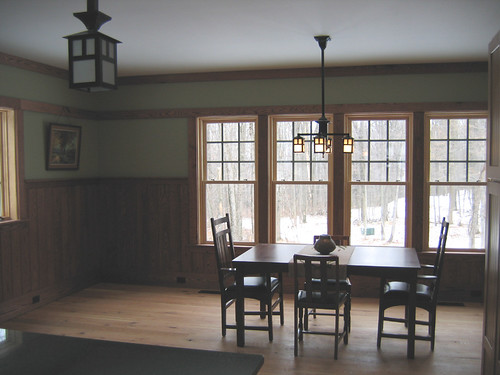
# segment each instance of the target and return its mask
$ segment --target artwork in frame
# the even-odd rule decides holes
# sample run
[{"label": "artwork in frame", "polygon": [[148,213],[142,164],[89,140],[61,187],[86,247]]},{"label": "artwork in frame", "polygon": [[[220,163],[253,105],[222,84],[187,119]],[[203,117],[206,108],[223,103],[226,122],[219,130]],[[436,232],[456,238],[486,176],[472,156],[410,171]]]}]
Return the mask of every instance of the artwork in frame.
[{"label": "artwork in frame", "polygon": [[49,129],[49,142],[47,162],[47,169],[50,170],[78,169],[79,167],[80,148],[81,136],[81,127],[79,126],[55,124],[50,124]]}]

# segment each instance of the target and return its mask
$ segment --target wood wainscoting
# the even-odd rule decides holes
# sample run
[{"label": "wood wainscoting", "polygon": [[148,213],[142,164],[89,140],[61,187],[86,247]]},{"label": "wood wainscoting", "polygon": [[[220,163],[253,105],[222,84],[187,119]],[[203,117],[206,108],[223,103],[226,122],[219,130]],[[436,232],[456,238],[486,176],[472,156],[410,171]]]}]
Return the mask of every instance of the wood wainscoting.
[{"label": "wood wainscoting", "polygon": [[[11,224],[0,224],[0,321],[10,318],[100,281],[141,284],[172,285],[210,290],[218,290],[213,246],[194,244],[191,212],[188,179],[144,178],[95,179],[27,181],[25,186],[28,217],[24,220]],[[484,254],[448,254],[442,290],[442,297],[451,301],[482,301],[484,269]],[[378,279],[360,278],[353,281],[353,295],[372,297],[377,295]],[[428,254],[422,254],[422,260],[429,263]],[[287,277],[285,285],[292,285]],[[238,248],[239,253],[246,248]]]}]

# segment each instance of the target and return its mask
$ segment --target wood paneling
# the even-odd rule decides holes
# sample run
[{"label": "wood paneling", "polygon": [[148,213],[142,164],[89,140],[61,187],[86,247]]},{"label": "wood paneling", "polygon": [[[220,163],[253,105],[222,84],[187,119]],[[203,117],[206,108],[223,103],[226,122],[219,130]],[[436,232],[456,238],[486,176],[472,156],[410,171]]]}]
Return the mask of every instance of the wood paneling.
[{"label": "wood paneling", "polygon": [[0,231],[0,260],[1,264],[0,315],[2,319],[36,307],[38,303],[43,304],[70,292],[92,284],[99,280],[101,249],[99,213],[99,199],[100,183],[96,180],[77,181],[28,181],[25,185],[28,215],[26,219],[13,225],[1,226]]},{"label": "wood paneling", "polygon": [[189,273],[192,267],[191,257],[187,250],[188,246],[189,208],[187,179],[105,179],[102,186],[102,201],[101,212],[103,223],[105,257],[103,267],[103,280],[154,283],[173,283],[185,273]]}]

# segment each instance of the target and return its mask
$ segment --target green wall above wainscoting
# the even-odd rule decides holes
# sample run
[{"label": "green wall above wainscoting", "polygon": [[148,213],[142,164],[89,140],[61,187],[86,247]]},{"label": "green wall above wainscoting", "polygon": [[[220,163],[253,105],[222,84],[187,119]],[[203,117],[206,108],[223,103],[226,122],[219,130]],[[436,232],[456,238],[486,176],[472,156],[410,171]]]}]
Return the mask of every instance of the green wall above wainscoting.
[{"label": "green wall above wainscoting", "polygon": [[[24,110],[25,179],[44,179],[106,177],[188,177],[188,121],[201,113],[205,116],[212,115],[237,114],[241,111],[248,113],[265,113],[262,108],[277,106],[299,110],[301,106],[319,106],[321,99],[321,78],[301,78],[229,80],[198,82],[120,85],[116,91],[89,94],[69,89],[64,79],[0,64],[0,97],[26,99],[35,103],[49,103],[62,110],[60,114],[42,109]],[[458,73],[383,74],[327,77],[325,84],[326,105],[350,104],[439,103],[487,102],[488,90],[487,71]],[[82,126],[82,140],[80,169],[76,171],[47,171],[45,167],[47,126],[51,122]],[[65,108],[88,111],[90,115],[69,116]]]}]

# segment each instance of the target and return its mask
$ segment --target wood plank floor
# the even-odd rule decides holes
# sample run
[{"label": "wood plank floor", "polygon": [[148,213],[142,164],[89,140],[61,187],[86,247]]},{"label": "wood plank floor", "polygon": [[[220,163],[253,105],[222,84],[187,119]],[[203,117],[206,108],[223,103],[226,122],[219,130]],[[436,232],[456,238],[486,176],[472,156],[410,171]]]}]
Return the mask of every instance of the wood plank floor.
[{"label": "wood plank floor", "polygon": [[[268,342],[267,332],[247,331],[245,348],[236,347],[236,330],[229,330],[225,338],[221,337],[219,296],[193,289],[113,284],[100,284],[54,302],[21,316],[1,324],[2,328],[13,329],[41,333],[178,347],[261,354],[265,357],[264,365],[259,374],[266,375],[285,374],[318,375],[335,373],[340,374],[438,374],[471,375],[480,373],[482,318],[482,305],[470,303],[463,306],[438,306],[437,337],[435,351],[431,353],[429,342],[416,342],[416,356],[414,360],[406,359],[406,341],[383,338],[380,351],[376,347],[377,321],[377,299],[354,298],[352,306],[352,330],[347,347],[340,343],[338,360],[333,359],[333,338],[328,336],[306,335],[299,349],[299,357],[293,357],[293,298],[288,294],[285,304],[285,325],[281,327],[277,316],[274,322],[274,342]],[[332,323],[330,317],[319,317],[311,324],[325,326]],[[258,317],[247,317],[247,321],[254,320],[263,324]],[[231,310],[228,319],[235,319]]]}]

